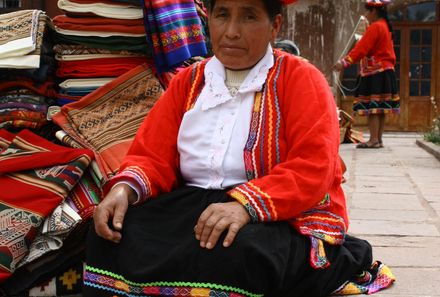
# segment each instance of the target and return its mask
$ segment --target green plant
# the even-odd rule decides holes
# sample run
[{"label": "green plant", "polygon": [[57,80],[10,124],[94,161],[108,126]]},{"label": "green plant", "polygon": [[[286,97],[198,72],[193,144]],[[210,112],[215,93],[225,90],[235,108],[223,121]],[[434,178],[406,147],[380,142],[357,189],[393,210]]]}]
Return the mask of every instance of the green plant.
[{"label": "green plant", "polygon": [[431,130],[425,133],[423,138],[427,141],[440,145],[440,112],[435,99],[434,97],[431,97],[431,103],[433,107],[435,114]]}]

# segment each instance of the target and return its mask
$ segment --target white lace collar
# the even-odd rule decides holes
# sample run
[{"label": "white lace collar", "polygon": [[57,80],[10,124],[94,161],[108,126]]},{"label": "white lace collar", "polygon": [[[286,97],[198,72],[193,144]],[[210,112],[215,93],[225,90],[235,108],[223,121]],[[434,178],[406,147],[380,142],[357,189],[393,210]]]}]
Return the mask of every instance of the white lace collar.
[{"label": "white lace collar", "polygon": [[[201,100],[202,108],[204,111],[224,103],[233,98],[225,84],[225,78],[226,76],[224,67],[218,59],[214,56],[206,65],[204,70],[205,80],[205,85],[201,92],[200,96],[197,100]],[[273,51],[271,46],[269,43],[265,56],[255,65],[239,88],[238,93],[245,93],[252,92],[254,93],[262,90],[263,85],[266,81],[269,70],[274,64],[274,60]]]}]

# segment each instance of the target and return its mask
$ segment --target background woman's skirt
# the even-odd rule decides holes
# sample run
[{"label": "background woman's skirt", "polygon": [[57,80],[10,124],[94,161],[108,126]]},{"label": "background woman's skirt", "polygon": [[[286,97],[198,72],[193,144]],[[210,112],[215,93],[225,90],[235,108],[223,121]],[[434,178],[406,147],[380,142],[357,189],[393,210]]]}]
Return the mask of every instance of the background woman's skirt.
[{"label": "background woman's skirt", "polygon": [[371,114],[379,114],[400,113],[400,99],[398,93],[397,83],[394,70],[387,70],[370,76],[358,76],[358,83],[359,86],[355,92],[355,99],[353,105],[353,110],[356,115],[367,116]]},{"label": "background woman's skirt", "polygon": [[192,187],[185,187],[168,194],[163,195],[140,206],[129,208],[125,219],[122,240],[118,245],[98,237],[92,227],[87,239],[86,271],[84,278],[84,296],[222,296],[226,297],[259,296],[287,297],[300,296],[327,296],[360,271],[371,267],[371,246],[365,241],[348,236],[343,246],[325,246],[327,256],[332,264],[326,269],[316,270],[311,267],[309,259],[310,251],[310,240],[300,235],[286,222],[249,224],[241,229],[232,245],[225,249],[219,241],[213,250],[200,248],[199,243],[195,238],[193,229],[201,213],[209,204],[230,201],[224,191],[208,190]]}]

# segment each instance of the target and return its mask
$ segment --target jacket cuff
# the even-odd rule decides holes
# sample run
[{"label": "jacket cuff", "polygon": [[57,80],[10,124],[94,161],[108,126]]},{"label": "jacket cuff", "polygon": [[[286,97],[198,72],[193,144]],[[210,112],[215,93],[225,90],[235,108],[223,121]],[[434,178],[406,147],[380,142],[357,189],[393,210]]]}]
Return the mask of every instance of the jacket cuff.
[{"label": "jacket cuff", "polygon": [[272,221],[276,220],[275,216],[268,210],[274,207],[268,206],[270,197],[266,194],[262,192],[259,188],[252,184],[249,182],[239,186],[229,191],[227,194],[236,200],[245,207],[250,216],[253,223],[258,222],[265,222]]},{"label": "jacket cuff", "polygon": [[346,56],[346,57],[340,60],[340,61],[344,68],[346,68],[353,64],[353,63],[352,59],[348,56]]},{"label": "jacket cuff", "polygon": [[103,192],[104,196],[110,191],[112,187],[118,183],[123,182],[127,183],[133,187],[135,187],[138,197],[137,201],[133,204],[135,205],[139,204],[151,197],[152,192],[151,187],[149,180],[143,172],[139,167],[134,166],[132,167],[128,167],[109,180],[104,186]]}]

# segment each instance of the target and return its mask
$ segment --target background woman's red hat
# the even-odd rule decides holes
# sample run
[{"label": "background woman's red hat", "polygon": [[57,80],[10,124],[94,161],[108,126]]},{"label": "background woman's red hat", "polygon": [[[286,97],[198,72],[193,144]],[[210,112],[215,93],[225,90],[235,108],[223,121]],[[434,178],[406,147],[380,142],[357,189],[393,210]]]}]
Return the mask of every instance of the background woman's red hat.
[{"label": "background woman's red hat", "polygon": [[298,1],[299,0],[281,0],[281,1],[283,5],[287,5],[292,4]]},{"label": "background woman's red hat", "polygon": [[392,2],[390,1],[392,0],[367,0],[367,5],[369,6],[382,7]]}]

